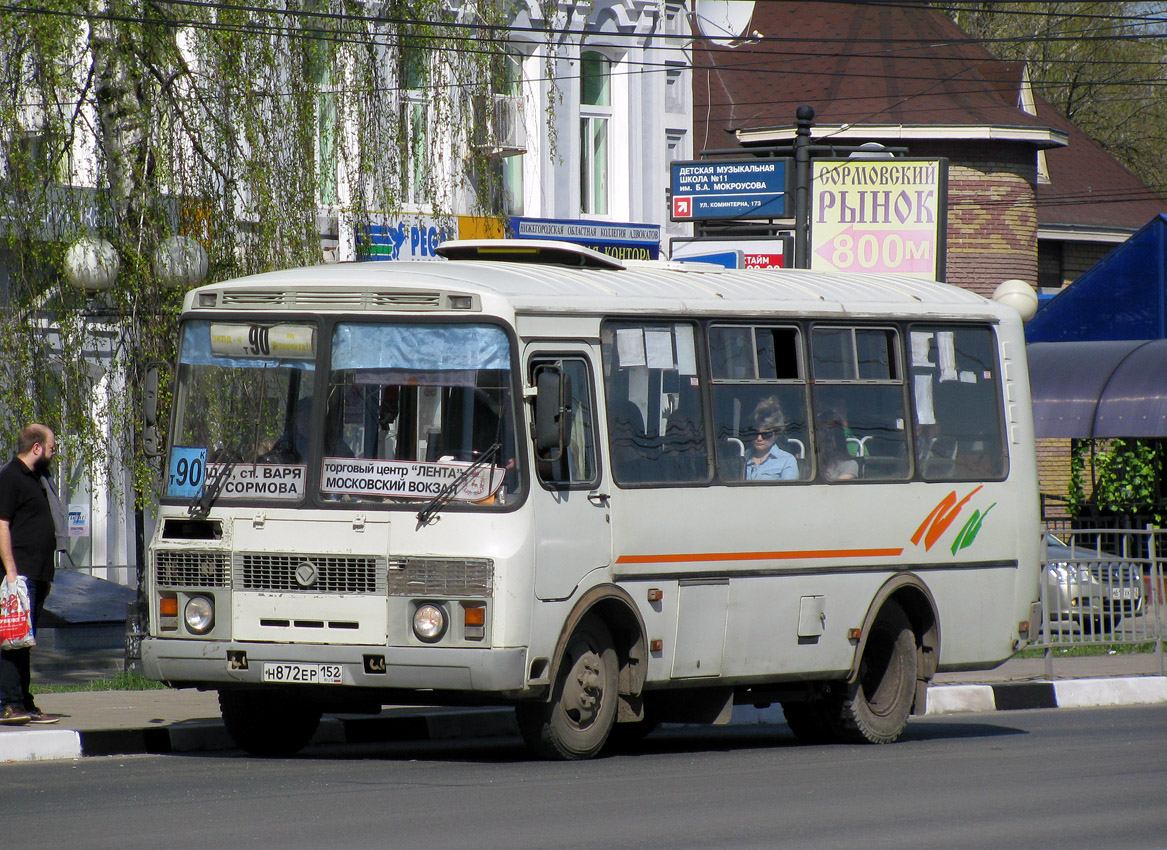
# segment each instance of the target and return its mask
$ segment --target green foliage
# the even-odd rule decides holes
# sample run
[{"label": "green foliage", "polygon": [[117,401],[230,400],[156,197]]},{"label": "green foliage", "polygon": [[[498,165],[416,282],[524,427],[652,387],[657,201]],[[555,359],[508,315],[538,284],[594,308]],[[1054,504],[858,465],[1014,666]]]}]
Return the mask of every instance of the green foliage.
[{"label": "green foliage", "polygon": [[[176,234],[196,239],[209,255],[209,280],[321,261],[321,235],[367,224],[376,213],[411,208],[441,217],[461,207],[485,215],[499,215],[501,168],[492,155],[491,109],[473,109],[473,103],[490,103],[493,69],[506,47],[502,4],[450,6],[433,0],[371,4],[354,0],[260,0],[242,5],[156,3],[151,0],[59,0],[33,10],[20,3],[0,11],[0,190],[8,217],[0,226],[0,248],[10,275],[0,300],[0,443],[11,445],[20,426],[33,419],[53,426],[92,475],[126,463],[141,503],[149,500],[157,477],[135,438],[140,426],[139,388],[149,361],[173,362],[182,291],[160,285],[152,263],[160,244]],[[87,233],[110,242],[121,264],[111,291],[91,297],[64,282],[65,248]],[[408,95],[402,88],[406,55],[427,73],[410,75]]]},{"label": "green foliage", "polygon": [[1167,4],[1160,2],[988,2],[958,4],[938,3],[969,34],[1000,59],[1026,61],[1035,91],[1151,186],[1161,185],[1163,168],[1167,158],[1167,101],[1161,94],[1167,79],[1167,49],[1163,21]]},{"label": "green foliage", "polygon": [[144,678],[141,674],[129,670],[106,678],[95,679],[75,684],[41,684],[34,681],[30,689],[35,694],[104,691],[129,691],[158,690],[168,688],[163,683]]},{"label": "green foliage", "polygon": [[1163,469],[1163,461],[1160,442],[1155,440],[1115,439],[1107,441],[1084,440],[1077,443],[1071,456],[1071,478],[1068,496],[1071,515],[1078,516],[1086,500],[1082,479],[1087,451],[1092,457],[1094,476],[1093,501],[1100,510],[1120,515],[1150,515],[1157,525],[1162,523],[1162,508],[1159,495],[1159,484]]}]

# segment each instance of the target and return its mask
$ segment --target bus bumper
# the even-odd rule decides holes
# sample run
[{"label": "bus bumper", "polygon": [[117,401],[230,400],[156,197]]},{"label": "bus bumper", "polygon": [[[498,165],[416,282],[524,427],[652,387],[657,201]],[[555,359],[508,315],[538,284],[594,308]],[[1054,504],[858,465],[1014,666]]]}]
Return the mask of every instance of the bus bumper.
[{"label": "bus bumper", "polygon": [[205,686],[263,684],[265,664],[338,665],[342,668],[342,686],[410,690],[414,689],[511,694],[525,690],[526,648],[459,648],[311,645],[298,645],[146,638],[141,643],[143,674],[148,678],[170,683]]}]

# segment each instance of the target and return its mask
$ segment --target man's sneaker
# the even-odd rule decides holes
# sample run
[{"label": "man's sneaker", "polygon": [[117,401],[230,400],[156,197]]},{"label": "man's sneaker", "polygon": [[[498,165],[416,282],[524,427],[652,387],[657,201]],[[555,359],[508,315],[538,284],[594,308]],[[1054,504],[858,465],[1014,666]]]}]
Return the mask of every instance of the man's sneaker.
[{"label": "man's sneaker", "polygon": [[48,725],[58,723],[61,719],[60,715],[46,713],[35,707],[27,711],[29,718],[29,723],[37,725]]},{"label": "man's sneaker", "polygon": [[29,723],[31,719],[31,715],[15,705],[8,705],[0,709],[0,724],[7,725],[23,725]]}]

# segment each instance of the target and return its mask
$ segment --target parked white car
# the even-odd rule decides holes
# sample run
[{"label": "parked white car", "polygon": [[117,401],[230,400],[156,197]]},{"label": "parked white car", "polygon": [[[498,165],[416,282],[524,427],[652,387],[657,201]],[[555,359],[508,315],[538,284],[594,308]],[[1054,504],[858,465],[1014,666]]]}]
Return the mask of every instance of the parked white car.
[{"label": "parked white car", "polygon": [[1052,534],[1046,534],[1045,591],[1044,605],[1047,612],[1047,620],[1052,631],[1098,634],[1111,632],[1124,616],[1136,616],[1142,612],[1144,594],[1143,571],[1139,564],[1127,561],[1113,560],[1114,556],[1095,549],[1070,545]]}]

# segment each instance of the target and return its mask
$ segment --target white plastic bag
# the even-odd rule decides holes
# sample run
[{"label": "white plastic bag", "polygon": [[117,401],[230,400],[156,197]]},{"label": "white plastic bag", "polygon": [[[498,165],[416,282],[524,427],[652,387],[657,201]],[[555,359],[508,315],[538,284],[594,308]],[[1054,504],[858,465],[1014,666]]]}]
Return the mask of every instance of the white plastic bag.
[{"label": "white plastic bag", "polygon": [[0,580],[0,650],[20,649],[35,646],[36,642],[32,627],[31,616],[31,608],[25,576],[18,576],[16,583],[10,583],[6,580]]}]

